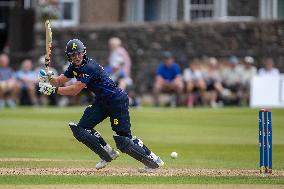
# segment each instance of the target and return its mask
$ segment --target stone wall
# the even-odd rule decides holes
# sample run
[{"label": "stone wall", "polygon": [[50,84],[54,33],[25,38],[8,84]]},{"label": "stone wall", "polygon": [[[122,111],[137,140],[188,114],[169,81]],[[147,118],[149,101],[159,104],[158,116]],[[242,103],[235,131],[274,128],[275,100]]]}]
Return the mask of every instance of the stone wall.
[{"label": "stone wall", "polygon": [[[89,27],[57,29],[53,30],[54,39],[53,48],[53,61],[57,67],[61,66],[65,60],[64,52],[66,42],[73,38],[79,38],[84,42],[89,56],[96,58],[99,63],[103,65],[107,65],[108,47],[107,42],[110,37],[117,36],[121,38],[123,42],[123,46],[128,50],[133,61],[132,74],[138,92],[148,92],[151,90],[156,67],[159,64],[161,51],[168,50],[172,51],[175,55],[177,60],[181,65],[184,68],[192,58],[205,56],[226,57],[233,55],[241,57],[248,55],[255,57],[257,61],[266,56],[272,56],[280,70],[284,73],[284,21],[264,21],[260,22],[246,22],[218,23],[200,23],[152,24],[147,24],[131,26],[125,25],[115,25],[111,27]],[[37,42],[36,47],[33,53],[34,58],[44,53],[44,33],[41,31],[37,31],[36,36]]]}]

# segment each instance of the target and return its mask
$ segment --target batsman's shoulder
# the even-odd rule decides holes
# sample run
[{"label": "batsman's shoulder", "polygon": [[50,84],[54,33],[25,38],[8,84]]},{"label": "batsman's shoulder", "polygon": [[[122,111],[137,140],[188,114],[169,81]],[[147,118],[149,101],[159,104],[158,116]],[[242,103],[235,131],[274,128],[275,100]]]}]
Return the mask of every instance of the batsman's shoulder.
[{"label": "batsman's shoulder", "polygon": [[89,59],[86,65],[87,68],[93,70],[98,70],[102,69],[102,65],[101,67],[94,59]]},{"label": "batsman's shoulder", "polygon": [[97,64],[96,60],[92,58],[87,58],[87,64]]}]

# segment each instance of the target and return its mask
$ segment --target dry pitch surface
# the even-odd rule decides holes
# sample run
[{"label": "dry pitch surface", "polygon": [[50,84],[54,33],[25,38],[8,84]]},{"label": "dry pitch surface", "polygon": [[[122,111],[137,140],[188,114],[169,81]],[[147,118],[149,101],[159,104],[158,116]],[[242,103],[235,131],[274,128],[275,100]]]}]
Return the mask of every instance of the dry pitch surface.
[{"label": "dry pitch surface", "polygon": [[[3,175],[49,175],[75,175],[104,176],[263,176],[265,175],[260,174],[258,170],[231,169],[208,169],[186,168],[163,168],[159,169],[152,173],[141,173],[138,168],[109,166],[109,167],[100,170],[96,170],[95,168],[38,168],[0,168],[0,176]],[[24,162],[31,161],[45,161],[43,160],[52,161],[58,161],[60,160],[40,159],[18,158],[0,158],[0,161],[8,162],[11,161],[19,161]],[[273,170],[273,174],[266,174],[265,176],[273,177],[284,177],[284,170]]]},{"label": "dry pitch surface", "polygon": [[[100,170],[96,170],[95,168],[0,168],[0,175],[79,175],[102,176],[145,176],[149,175],[150,176],[262,176],[258,170],[244,170],[206,169],[193,169],[171,168],[163,168],[158,170],[153,173],[141,173],[137,170],[139,169],[131,168],[114,167],[111,167]],[[267,176],[274,177],[280,177],[278,176],[284,177],[284,171],[280,170],[274,170],[272,174]]]}]

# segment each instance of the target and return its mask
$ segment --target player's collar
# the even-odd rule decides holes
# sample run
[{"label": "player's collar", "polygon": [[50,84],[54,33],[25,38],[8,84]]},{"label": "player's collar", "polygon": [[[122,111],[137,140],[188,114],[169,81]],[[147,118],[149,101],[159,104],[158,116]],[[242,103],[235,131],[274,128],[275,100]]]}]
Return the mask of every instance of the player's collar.
[{"label": "player's collar", "polygon": [[81,65],[78,67],[83,67],[87,62],[88,58],[83,58]]}]

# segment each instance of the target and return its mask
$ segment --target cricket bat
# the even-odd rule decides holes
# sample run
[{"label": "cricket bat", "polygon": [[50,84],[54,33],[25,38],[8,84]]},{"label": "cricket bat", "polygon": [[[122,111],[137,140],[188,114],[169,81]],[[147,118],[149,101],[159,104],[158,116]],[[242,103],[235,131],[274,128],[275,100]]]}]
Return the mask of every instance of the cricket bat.
[{"label": "cricket bat", "polygon": [[49,20],[46,20],[45,24],[45,28],[46,44],[46,48],[45,63],[45,68],[46,72],[48,72],[50,60],[51,60],[51,55],[52,39],[52,33],[51,29],[50,22]]}]

